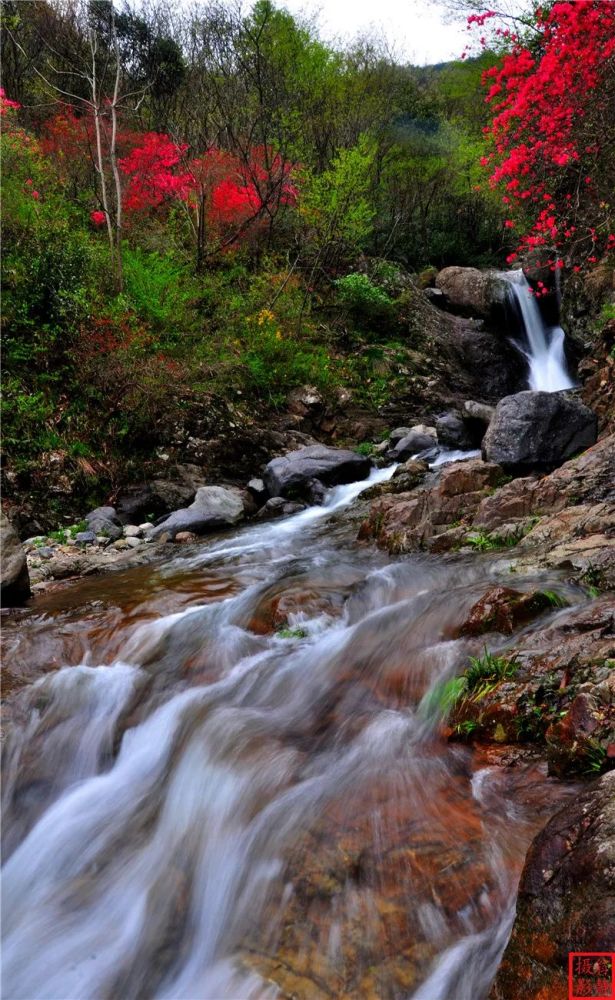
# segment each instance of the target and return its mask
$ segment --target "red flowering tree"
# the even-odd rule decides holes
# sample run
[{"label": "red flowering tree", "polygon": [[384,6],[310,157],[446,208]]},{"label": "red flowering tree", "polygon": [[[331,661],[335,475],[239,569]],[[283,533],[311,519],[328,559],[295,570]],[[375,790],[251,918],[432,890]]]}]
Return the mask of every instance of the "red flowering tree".
[{"label": "red flowering tree", "polygon": [[[499,28],[511,47],[499,64],[486,71],[485,83],[490,86],[486,98],[495,111],[492,123],[485,130],[491,141],[491,150],[482,162],[491,170],[490,183],[503,189],[503,201],[511,207],[507,227],[519,233],[519,247],[508,259],[510,263],[520,254],[530,250],[553,269],[569,264],[578,269],[615,251],[615,206],[612,202],[615,176],[615,4],[596,0],[556,1],[549,9],[536,11],[535,36],[529,41]],[[481,27],[495,15],[490,11],[469,20]]]},{"label": "red flowering tree", "polygon": [[148,132],[128,155],[119,161],[120,170],[127,179],[124,201],[125,211],[130,214],[162,206],[170,201],[179,201],[186,209],[195,240],[197,269],[203,262],[209,237],[215,252],[235,242],[249,232],[255,232],[284,205],[294,202],[296,194],[291,178],[291,166],[275,154],[258,148],[243,160],[224,150],[212,148],[199,157],[187,158],[187,144],[176,142],[167,135]]}]

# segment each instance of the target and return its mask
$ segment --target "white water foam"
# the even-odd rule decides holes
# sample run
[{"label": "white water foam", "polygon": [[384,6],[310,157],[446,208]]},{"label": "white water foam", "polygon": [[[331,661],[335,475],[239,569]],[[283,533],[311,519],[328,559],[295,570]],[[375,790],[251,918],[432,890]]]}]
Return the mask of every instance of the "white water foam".
[{"label": "white water foam", "polygon": [[553,392],[573,388],[574,384],[567,370],[564,348],[565,332],[560,326],[547,327],[544,322],[538,304],[522,269],[511,272],[507,272],[502,275],[508,281],[519,310],[524,329],[525,342],[516,345],[524,355],[529,365],[529,389]]}]

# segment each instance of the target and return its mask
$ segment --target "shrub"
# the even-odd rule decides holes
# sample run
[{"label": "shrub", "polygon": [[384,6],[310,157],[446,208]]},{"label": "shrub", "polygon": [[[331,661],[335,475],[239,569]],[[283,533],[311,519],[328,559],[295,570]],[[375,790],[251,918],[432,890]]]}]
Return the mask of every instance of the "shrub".
[{"label": "shrub", "polygon": [[368,320],[392,318],[394,311],[393,302],[384,290],[373,283],[367,275],[359,273],[352,273],[335,281],[338,304],[360,318],[363,317]]}]

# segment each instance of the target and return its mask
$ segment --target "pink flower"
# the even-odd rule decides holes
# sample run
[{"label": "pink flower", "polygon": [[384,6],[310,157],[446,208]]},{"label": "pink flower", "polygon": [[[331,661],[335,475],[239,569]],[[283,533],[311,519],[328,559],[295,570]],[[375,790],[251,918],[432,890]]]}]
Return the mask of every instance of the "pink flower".
[{"label": "pink flower", "polygon": [[32,190],[31,194],[33,199],[37,201],[40,199],[40,195],[38,191],[36,190]]}]

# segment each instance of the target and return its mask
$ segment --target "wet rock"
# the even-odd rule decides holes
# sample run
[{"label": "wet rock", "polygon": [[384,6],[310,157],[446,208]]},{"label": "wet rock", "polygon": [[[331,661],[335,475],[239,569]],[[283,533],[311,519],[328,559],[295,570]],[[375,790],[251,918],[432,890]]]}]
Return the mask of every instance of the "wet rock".
[{"label": "wet rock", "polygon": [[370,459],[351,451],[318,445],[314,445],[291,452],[268,463],[263,478],[271,497],[281,496],[295,498],[303,495],[311,479],[317,478],[327,486],[349,483],[366,478],[369,474],[372,464]]},{"label": "wet rock", "polygon": [[174,542],[180,544],[184,544],[193,543],[198,541],[198,535],[192,532],[187,531],[178,532],[175,536]]},{"label": "wet rock", "polygon": [[289,516],[300,511],[305,509],[305,504],[299,502],[286,500],[284,497],[271,497],[258,512],[256,516],[257,520],[267,520]]},{"label": "wet rock", "polygon": [[394,446],[391,455],[394,461],[405,461],[422,452],[433,447],[436,442],[436,429],[423,425],[419,425],[410,429],[409,433],[400,438]]},{"label": "wet rock", "polygon": [[[568,957],[570,952],[611,952],[615,938],[615,771],[603,776],[553,817],[531,845],[520,882],[515,921],[510,939],[489,996],[490,1000],[556,1000],[568,997]],[[597,990],[595,976],[592,983],[579,969],[577,995],[608,995],[609,990]],[[612,973],[603,975],[610,985]]]},{"label": "wet rock", "polygon": [[506,282],[495,274],[469,267],[451,266],[440,271],[435,280],[436,288],[443,292],[446,297],[447,305],[463,315],[489,318],[503,309],[507,294]]},{"label": "wet rock", "polygon": [[16,531],[4,513],[0,511],[0,595],[2,606],[16,606],[22,604],[30,595],[30,583],[26,555]]},{"label": "wet rock", "polygon": [[569,459],[577,452],[596,443],[597,420],[592,411],[570,394],[532,391],[524,391],[507,397],[499,402],[482,444],[483,457],[517,473],[539,469],[550,469]]},{"label": "wet rock", "polygon": [[322,505],[324,502],[326,494],[326,489],[322,482],[319,479],[315,478],[308,481],[305,488],[305,499],[312,505]]},{"label": "wet rock", "polygon": [[389,440],[391,447],[395,447],[397,443],[412,432],[412,428],[403,426],[394,429],[390,432],[389,436]]},{"label": "wet rock", "polygon": [[478,636],[488,632],[495,631],[504,634],[511,634],[518,627],[552,606],[548,595],[540,591],[526,593],[506,587],[497,586],[486,592],[471,608],[467,618],[457,630],[459,636]]},{"label": "wet rock", "polygon": [[468,426],[464,420],[462,414],[456,411],[451,411],[436,420],[436,425],[437,439],[439,444],[452,449],[469,450],[473,448],[476,443],[471,434]]},{"label": "wet rock", "polygon": [[173,539],[177,533],[187,531],[200,534],[236,525],[244,516],[244,498],[238,489],[215,486],[199,487],[194,501],[188,508],[177,510],[167,517],[153,529],[149,536],[154,539],[159,539],[165,536],[169,539]]},{"label": "wet rock", "polygon": [[[473,459],[444,466],[439,474],[439,483],[430,489],[422,488],[392,496],[381,495],[382,499],[373,504],[368,520],[362,524],[359,535],[361,539],[376,538],[379,544],[395,553],[410,551],[423,547],[432,548],[432,537],[459,526],[461,518],[471,518],[483,499],[503,477],[503,471],[499,466]],[[392,480],[391,492],[396,492],[395,480]]]},{"label": "wet rock", "polygon": [[524,634],[502,654],[513,667],[503,682],[493,684],[478,698],[463,698],[453,709],[450,724],[459,731],[464,725],[471,724],[473,737],[482,741],[535,744],[545,749],[550,773],[559,775],[597,773],[611,766],[607,756],[607,748],[615,739],[615,610],[612,599],[607,596],[581,606],[561,611],[552,619]]},{"label": "wet rock", "polygon": [[416,460],[411,460],[398,467],[390,480],[375,484],[363,492],[362,499],[367,500],[372,500],[379,497],[406,493],[419,485],[427,474],[429,470],[428,465],[424,462]]}]

